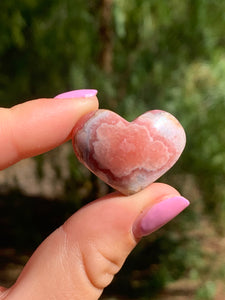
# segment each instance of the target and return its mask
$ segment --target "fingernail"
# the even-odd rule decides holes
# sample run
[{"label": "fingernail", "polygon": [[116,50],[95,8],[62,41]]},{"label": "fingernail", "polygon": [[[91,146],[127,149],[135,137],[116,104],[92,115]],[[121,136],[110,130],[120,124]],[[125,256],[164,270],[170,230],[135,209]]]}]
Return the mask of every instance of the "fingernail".
[{"label": "fingernail", "polygon": [[53,98],[61,99],[72,98],[87,98],[92,97],[96,95],[98,91],[94,89],[81,89],[79,90],[75,90],[67,92],[60,94]]},{"label": "fingernail", "polygon": [[177,196],[177,197],[170,198],[163,200],[160,202],[152,206],[142,218],[137,221],[133,228],[133,231],[136,238],[140,238],[144,236],[148,235],[160,228],[171,220],[175,217],[187,207],[190,203],[188,200],[182,197]]}]

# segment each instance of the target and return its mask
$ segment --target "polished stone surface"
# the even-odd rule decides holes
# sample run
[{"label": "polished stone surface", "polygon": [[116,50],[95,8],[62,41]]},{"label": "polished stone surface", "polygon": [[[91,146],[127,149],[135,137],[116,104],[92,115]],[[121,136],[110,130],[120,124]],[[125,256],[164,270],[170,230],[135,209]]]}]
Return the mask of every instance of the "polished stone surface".
[{"label": "polished stone surface", "polygon": [[157,110],[149,111],[140,116],[132,122],[128,122],[112,111],[101,109],[84,116],[78,123],[73,133],[73,144],[75,152],[79,160],[88,168],[100,178],[112,187],[126,195],[136,193],[156,180],[175,164],[184,149],[186,140],[185,133],[182,127],[175,117],[166,112]]}]

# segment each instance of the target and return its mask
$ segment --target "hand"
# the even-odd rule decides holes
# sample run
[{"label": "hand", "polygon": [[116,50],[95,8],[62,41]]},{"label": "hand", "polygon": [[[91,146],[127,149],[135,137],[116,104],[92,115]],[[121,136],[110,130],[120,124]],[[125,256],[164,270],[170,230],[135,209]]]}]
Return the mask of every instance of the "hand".
[{"label": "hand", "polygon": [[[39,247],[32,256],[15,284],[9,289],[0,288],[0,299],[15,300],[44,300],[98,299],[104,289],[112,280],[114,275],[119,271],[125,260],[142,236],[149,234],[162,226],[182,211],[190,203],[184,198],[179,196],[178,192],[170,186],[158,183],[154,183],[143,191],[131,196],[124,196],[117,192],[106,196],[93,202],[79,210],[45,240]],[[82,97],[87,92],[83,91],[82,93],[68,94],[63,95],[57,99],[39,99],[20,104],[10,109],[0,108],[0,170],[6,168],[22,159],[43,153],[58,146],[71,138],[71,131],[80,117],[89,112],[98,108],[98,102],[96,96]]]}]

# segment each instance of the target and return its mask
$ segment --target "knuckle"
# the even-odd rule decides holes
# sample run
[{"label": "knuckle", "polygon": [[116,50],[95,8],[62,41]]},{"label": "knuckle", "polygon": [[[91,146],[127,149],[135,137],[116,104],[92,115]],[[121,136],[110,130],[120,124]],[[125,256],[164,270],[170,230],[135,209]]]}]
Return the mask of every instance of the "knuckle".
[{"label": "knuckle", "polygon": [[101,248],[101,250],[97,248],[93,245],[89,243],[89,249],[85,248],[85,254],[83,251],[82,257],[82,261],[84,270],[87,277],[90,283],[96,288],[101,290],[108,286],[112,280],[115,274],[120,270],[121,266],[117,259],[114,258],[109,255],[111,254],[106,254]]}]

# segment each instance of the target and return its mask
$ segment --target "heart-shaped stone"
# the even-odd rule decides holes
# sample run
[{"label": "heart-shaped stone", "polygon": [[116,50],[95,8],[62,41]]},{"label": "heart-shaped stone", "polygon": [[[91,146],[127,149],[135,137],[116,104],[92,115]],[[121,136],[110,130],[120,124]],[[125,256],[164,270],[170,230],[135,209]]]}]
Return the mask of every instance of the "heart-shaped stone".
[{"label": "heart-shaped stone", "polygon": [[78,123],[73,133],[73,144],[75,152],[78,158],[83,164],[100,178],[112,187],[126,195],[135,193],[141,190],[153,182],[166,172],[178,159],[184,148],[186,139],[184,130],[176,118],[166,112],[158,110],[149,111],[140,116],[132,122],[127,121],[112,111],[101,109],[84,116]]}]

